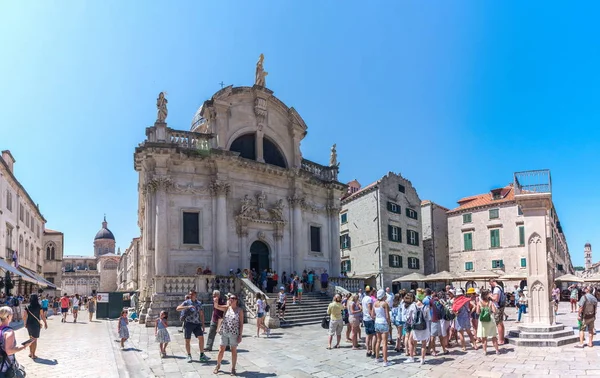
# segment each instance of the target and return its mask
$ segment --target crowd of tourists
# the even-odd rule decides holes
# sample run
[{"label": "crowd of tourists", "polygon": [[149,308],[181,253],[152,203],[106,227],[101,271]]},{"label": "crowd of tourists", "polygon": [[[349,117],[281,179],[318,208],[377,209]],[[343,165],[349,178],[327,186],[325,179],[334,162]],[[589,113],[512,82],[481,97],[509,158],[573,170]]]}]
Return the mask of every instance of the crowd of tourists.
[{"label": "crowd of tourists", "polygon": [[[386,366],[393,364],[388,358],[388,344],[394,346],[393,351],[406,357],[404,363],[416,363],[415,356],[419,356],[418,362],[424,364],[427,355],[448,354],[453,344],[466,351],[468,346],[474,350],[483,349],[483,353],[488,354],[488,340],[492,343],[495,353],[500,353],[500,346],[506,343],[504,325],[507,297],[502,287],[494,280],[490,280],[490,289],[469,288],[465,293],[463,289],[448,286],[443,290],[437,292],[430,289],[402,290],[395,294],[391,293],[389,288],[377,290],[368,286],[357,293],[344,295],[336,294],[327,310],[328,318],[324,319],[323,326],[328,328],[329,337],[327,349],[339,348],[346,325],[345,340],[352,344],[354,350],[365,349],[367,358],[372,358]],[[526,307],[527,291],[524,287],[520,301]],[[366,336],[362,339],[362,328]]]}]

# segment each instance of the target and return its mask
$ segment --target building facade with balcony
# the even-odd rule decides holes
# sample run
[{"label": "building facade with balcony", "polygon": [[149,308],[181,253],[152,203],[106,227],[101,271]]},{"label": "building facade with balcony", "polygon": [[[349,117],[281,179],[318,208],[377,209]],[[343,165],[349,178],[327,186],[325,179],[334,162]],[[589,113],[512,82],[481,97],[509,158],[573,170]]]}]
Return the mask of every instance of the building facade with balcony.
[{"label": "building facade with balcony", "polygon": [[232,269],[274,270],[280,273],[312,269],[316,272],[327,270],[334,274],[340,270],[339,241],[339,199],[347,188],[337,180],[338,168],[335,146],[328,167],[304,159],[299,147],[307,132],[307,125],[295,109],[287,106],[260,82],[252,87],[225,87],[217,92],[199,108],[192,120],[191,131],[179,131],[166,125],[166,101],[162,92],[157,101],[158,117],[153,126],[146,129],[146,140],[135,149],[134,166],[139,175],[139,200],[138,223],[140,230],[139,264],[141,301],[148,300],[155,311],[162,309],[166,279],[195,275],[198,270],[210,269],[214,274],[225,275]]},{"label": "building facade with balcony", "polygon": [[391,172],[362,189],[356,180],[348,184],[348,192],[342,200],[342,208],[340,212],[340,240],[341,268],[350,278],[355,277],[367,278],[376,275],[376,286],[381,287],[392,286],[392,280],[414,272],[424,273],[421,213],[421,202],[416,190],[411,183],[400,175]]},{"label": "building facade with balcony", "polygon": [[117,289],[120,291],[135,291],[138,289],[139,275],[139,252],[140,238],[134,238],[129,246],[122,255],[118,265],[117,278]]},{"label": "building facade with balcony", "polygon": [[427,200],[421,202],[421,212],[423,255],[424,274],[427,275],[444,271],[449,271],[448,221],[448,209],[431,201]]},{"label": "building facade with balcony", "polygon": [[7,265],[15,265],[15,257],[20,267],[13,270],[11,276],[16,285],[12,293],[28,294],[38,287],[46,287],[47,282],[42,281],[45,264],[45,250],[50,241],[45,231],[46,220],[40,211],[38,206],[33,200],[14,174],[15,160],[10,151],[4,150],[0,158],[0,251],[2,278]]},{"label": "building facade with balcony", "polygon": [[[500,188],[494,189],[487,193],[466,197],[458,201],[459,206],[448,212],[448,235],[450,262],[450,271],[455,273],[476,272],[480,273],[492,271],[499,274],[527,275],[528,255],[525,224],[525,219],[515,199],[513,184]],[[554,206],[546,213],[546,226],[549,231],[548,250],[554,261],[554,276],[570,273],[574,273],[565,235],[564,234]],[[508,284],[519,284],[520,280],[513,280]]]}]

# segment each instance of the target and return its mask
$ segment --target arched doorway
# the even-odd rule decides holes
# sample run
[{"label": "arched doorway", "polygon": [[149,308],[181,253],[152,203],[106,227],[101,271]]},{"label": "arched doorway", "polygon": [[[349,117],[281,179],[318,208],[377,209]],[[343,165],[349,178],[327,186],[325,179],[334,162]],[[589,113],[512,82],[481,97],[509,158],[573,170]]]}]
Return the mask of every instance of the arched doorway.
[{"label": "arched doorway", "polygon": [[255,270],[259,274],[265,269],[270,269],[270,264],[269,247],[263,242],[258,240],[253,242],[250,248],[250,268]]}]

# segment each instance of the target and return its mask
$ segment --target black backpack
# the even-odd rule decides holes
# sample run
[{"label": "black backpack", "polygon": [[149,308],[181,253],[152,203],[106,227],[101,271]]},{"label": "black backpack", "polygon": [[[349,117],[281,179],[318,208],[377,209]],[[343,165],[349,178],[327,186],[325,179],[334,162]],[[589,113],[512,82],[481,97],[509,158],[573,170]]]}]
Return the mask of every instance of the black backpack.
[{"label": "black backpack", "polygon": [[17,307],[21,304],[20,303],[18,297],[13,297],[12,304],[12,306]]},{"label": "black backpack", "polygon": [[412,329],[414,330],[421,331],[427,329],[427,324],[424,318],[423,309],[421,309],[417,308],[413,325],[412,324]]}]

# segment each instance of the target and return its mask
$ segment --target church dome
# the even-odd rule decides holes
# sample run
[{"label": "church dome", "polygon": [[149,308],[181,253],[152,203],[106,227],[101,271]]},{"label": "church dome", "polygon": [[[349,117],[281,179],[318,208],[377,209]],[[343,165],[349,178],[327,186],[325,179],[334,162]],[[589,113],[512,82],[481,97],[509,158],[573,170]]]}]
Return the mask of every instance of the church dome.
[{"label": "church dome", "polygon": [[113,234],[110,230],[106,228],[102,228],[96,235],[94,239],[94,240],[105,239],[115,240],[115,238]]},{"label": "church dome", "polygon": [[112,232],[107,228],[107,224],[106,217],[104,217],[104,221],[102,223],[102,228],[98,232],[95,237],[94,240],[106,240],[106,239],[115,241],[115,238]]},{"label": "church dome", "polygon": [[589,242],[585,244],[585,247],[587,247],[591,248],[591,244]]},{"label": "church dome", "polygon": [[190,131],[197,131],[199,127],[205,123],[206,123],[206,119],[201,115],[203,109],[203,105],[198,108],[192,120],[191,125]]}]

